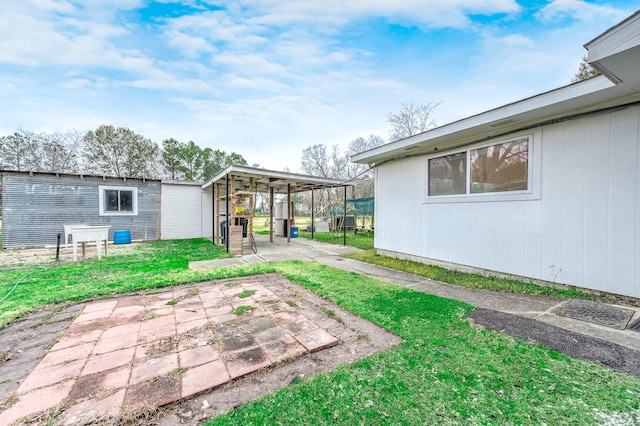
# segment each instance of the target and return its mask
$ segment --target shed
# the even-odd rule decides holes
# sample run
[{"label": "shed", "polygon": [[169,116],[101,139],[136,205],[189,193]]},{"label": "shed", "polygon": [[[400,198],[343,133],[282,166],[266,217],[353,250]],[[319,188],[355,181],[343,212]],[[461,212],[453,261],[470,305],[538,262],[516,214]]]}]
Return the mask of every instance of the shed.
[{"label": "shed", "polygon": [[113,230],[130,229],[132,238],[143,240],[157,239],[159,234],[159,210],[161,182],[157,180],[105,177],[99,176],[11,171],[2,171],[2,248],[13,248],[35,246],[55,245],[57,241],[57,233],[63,233],[64,224],[81,224],[110,226],[109,238],[113,240]]},{"label": "shed", "polygon": [[640,11],[586,43],[589,63],[604,74],[482,113],[352,156],[353,161],[370,165],[375,170],[375,247],[379,253],[460,268],[501,273],[530,279],[560,283],[640,298],[640,95]]}]

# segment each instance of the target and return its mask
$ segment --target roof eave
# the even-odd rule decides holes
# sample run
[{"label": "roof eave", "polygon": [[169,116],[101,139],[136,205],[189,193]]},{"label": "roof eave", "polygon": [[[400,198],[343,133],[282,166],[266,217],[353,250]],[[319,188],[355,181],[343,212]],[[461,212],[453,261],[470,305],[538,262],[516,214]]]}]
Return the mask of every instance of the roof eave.
[{"label": "roof eave", "polygon": [[583,111],[591,105],[608,101],[620,95],[623,90],[616,90],[609,93],[616,85],[604,76],[599,76],[544,93],[438,127],[423,133],[366,151],[353,156],[352,161],[358,163],[376,163],[394,158],[403,158],[433,148],[446,148],[447,144],[457,141],[461,143],[467,140],[489,138],[556,117],[564,115],[572,111]]},{"label": "roof eave", "polygon": [[267,178],[273,182],[273,186],[280,185],[284,185],[288,182],[298,184],[302,187],[316,187],[320,188],[344,186],[353,186],[352,182],[337,179],[304,175],[295,173],[275,171],[266,169],[243,166],[232,165],[219,173],[210,180],[203,184],[203,190],[211,186],[215,183],[226,180],[226,175],[235,175],[242,174],[259,178]]}]

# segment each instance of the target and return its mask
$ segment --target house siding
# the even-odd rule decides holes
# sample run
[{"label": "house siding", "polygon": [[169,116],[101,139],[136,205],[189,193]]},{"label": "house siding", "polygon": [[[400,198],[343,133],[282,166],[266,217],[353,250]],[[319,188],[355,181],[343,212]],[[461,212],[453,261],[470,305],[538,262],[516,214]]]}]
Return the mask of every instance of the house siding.
[{"label": "house siding", "polygon": [[[158,239],[160,189],[160,181],[128,179],[46,174],[34,174],[15,172],[2,172],[2,248],[16,248],[34,246],[56,245],[58,233],[64,234],[63,224],[80,224],[111,226],[108,239],[113,239],[113,231],[122,229],[130,230],[132,239],[143,240]],[[138,214],[134,216],[100,216],[99,197],[99,189],[100,185],[131,187],[138,187]],[[60,236],[64,244],[64,235]]]},{"label": "house siding", "polygon": [[539,142],[532,154],[540,159],[539,169],[534,173],[533,184],[539,186],[539,196],[524,200],[500,201],[431,203],[426,200],[426,157],[407,158],[383,164],[377,167],[376,196],[376,248],[393,252],[526,277],[636,297],[640,297],[640,198],[640,107],[633,106],[625,109],[539,127],[532,136]]},{"label": "house siding", "polygon": [[202,190],[201,195],[201,201],[202,205],[201,209],[202,213],[201,222],[202,222],[201,229],[201,237],[206,238],[212,238],[213,220],[214,220],[213,213],[213,195],[212,191],[207,192]]},{"label": "house siding", "polygon": [[161,239],[170,239],[198,238],[203,236],[203,218],[206,214],[203,210],[203,192],[200,184],[178,184],[162,183],[162,190],[161,217]]}]

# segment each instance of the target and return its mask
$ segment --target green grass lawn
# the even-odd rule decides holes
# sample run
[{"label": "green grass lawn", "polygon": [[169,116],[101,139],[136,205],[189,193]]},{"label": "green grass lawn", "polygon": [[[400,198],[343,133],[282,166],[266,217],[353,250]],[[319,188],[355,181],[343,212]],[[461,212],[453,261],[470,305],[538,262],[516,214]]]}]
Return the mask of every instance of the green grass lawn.
[{"label": "green grass lawn", "polygon": [[155,241],[134,245],[127,254],[105,256],[100,260],[94,259],[72,264],[57,264],[53,261],[44,266],[34,266],[0,270],[0,299],[10,294],[0,305],[0,326],[30,311],[46,305],[70,301],[77,301],[123,293],[143,289],[174,285],[192,281],[194,276],[187,268],[190,261],[218,258],[230,256],[223,247],[213,245],[210,240],[202,239],[193,240]]},{"label": "green grass lawn", "polygon": [[[254,233],[261,234],[269,234],[269,215],[260,215],[253,218]],[[297,225],[300,229],[304,228],[311,223],[311,218],[307,216],[296,216],[294,219],[296,227]]]},{"label": "green grass lawn", "polygon": [[593,365],[574,360],[550,350],[514,339],[499,333],[476,328],[461,319],[472,307],[466,304],[421,293],[313,263],[283,262],[271,266],[288,278],[339,304],[346,309],[399,335],[406,341],[395,348],[328,373],[298,381],[266,397],[211,420],[207,425],[319,424],[333,425],[502,424],[590,425],[606,423],[606,419],[621,419],[623,424],[638,424],[640,417],[639,405],[640,381]]},{"label": "green grass lawn", "polygon": [[515,279],[501,278],[457,271],[413,261],[378,255],[372,250],[346,254],[345,257],[417,275],[434,280],[464,287],[516,293],[549,295],[553,297],[568,297],[595,298],[595,296],[574,288],[563,289],[540,285]]},{"label": "green grass lawn", "polygon": [[[352,231],[347,231],[346,240],[346,245],[349,246],[359,248],[364,250],[373,249],[374,245],[374,235],[366,235],[366,232],[356,234]],[[314,239],[320,241],[340,245],[344,243],[342,232],[337,233],[325,232],[314,232]],[[306,228],[311,222],[311,217],[295,217],[295,224],[299,229],[299,237],[311,239],[311,232],[307,232]],[[264,235],[269,235],[268,217],[261,216],[254,218],[254,233]]]},{"label": "green grass lawn", "polygon": [[[359,248],[365,250],[373,249],[374,245],[374,239],[373,235],[368,235],[365,233],[360,233],[356,234],[352,231],[347,231],[346,236],[346,245],[349,246]],[[336,233],[314,232],[314,239],[319,241],[341,245],[344,243],[342,232]],[[311,232],[300,230],[299,233],[299,237],[311,239]]]},{"label": "green grass lawn", "polygon": [[574,360],[550,350],[514,339],[499,333],[474,327],[462,318],[472,307],[463,303],[418,292],[312,262],[293,261],[256,264],[197,271],[187,270],[187,261],[226,256],[224,251],[205,240],[155,242],[140,244],[134,253],[44,269],[32,268],[0,272],[0,299],[18,282],[16,289],[0,305],[0,326],[46,304],[87,299],[183,283],[272,272],[277,272],[330,300],[402,337],[405,341],[395,348],[324,374],[299,380],[265,397],[211,420],[209,425],[290,424],[372,424],[521,424],[576,425],[601,424],[612,418],[620,424],[640,424],[640,380],[593,365]]}]

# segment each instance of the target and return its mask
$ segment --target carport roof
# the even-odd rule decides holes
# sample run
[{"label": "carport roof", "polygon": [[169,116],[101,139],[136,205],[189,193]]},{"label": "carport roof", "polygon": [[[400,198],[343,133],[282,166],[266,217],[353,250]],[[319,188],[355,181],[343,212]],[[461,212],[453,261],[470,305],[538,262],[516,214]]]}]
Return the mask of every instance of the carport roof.
[{"label": "carport roof", "polygon": [[[319,189],[348,186],[354,186],[353,182],[336,179],[313,176],[284,172],[275,171],[251,167],[233,165],[228,167],[210,180],[203,184],[202,188],[207,189],[215,184],[219,184],[226,185],[227,180],[227,176],[233,179],[234,191],[263,192],[268,192],[272,187],[276,193],[286,193],[288,184],[292,193],[302,192]],[[253,178],[253,188],[250,184]]]}]

